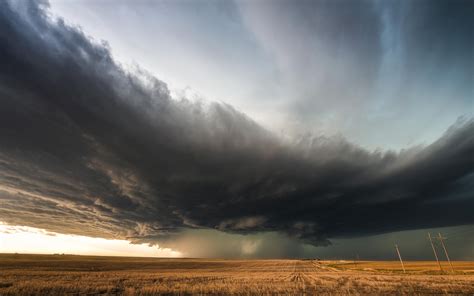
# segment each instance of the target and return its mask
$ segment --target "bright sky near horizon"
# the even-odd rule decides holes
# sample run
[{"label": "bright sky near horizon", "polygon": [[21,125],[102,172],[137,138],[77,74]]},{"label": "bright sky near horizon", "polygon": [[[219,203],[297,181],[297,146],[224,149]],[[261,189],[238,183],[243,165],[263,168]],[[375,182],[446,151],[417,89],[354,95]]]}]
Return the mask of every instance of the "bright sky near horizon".
[{"label": "bright sky near horizon", "polygon": [[156,246],[151,246],[147,244],[132,244],[126,240],[115,240],[75,235],[62,234],[50,232],[37,228],[32,227],[8,225],[0,221],[0,253],[48,254],[62,254],[87,255],[118,256],[158,257],[181,257],[182,253],[168,249],[161,249]]}]

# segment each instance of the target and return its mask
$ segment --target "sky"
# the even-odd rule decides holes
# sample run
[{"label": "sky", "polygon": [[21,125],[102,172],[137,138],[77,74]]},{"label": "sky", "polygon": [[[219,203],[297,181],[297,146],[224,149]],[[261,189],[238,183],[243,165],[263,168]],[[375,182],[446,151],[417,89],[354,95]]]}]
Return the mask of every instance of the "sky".
[{"label": "sky", "polygon": [[[408,259],[431,259],[427,232],[446,235],[453,259],[474,260],[474,64],[474,2],[461,0],[401,1],[204,1],[30,1],[3,1],[0,5],[0,195],[0,252],[12,252],[16,245],[23,252],[203,257],[248,258],[336,257],[341,258],[393,259],[395,242]],[[27,236],[44,242],[28,251],[22,247]]]}]

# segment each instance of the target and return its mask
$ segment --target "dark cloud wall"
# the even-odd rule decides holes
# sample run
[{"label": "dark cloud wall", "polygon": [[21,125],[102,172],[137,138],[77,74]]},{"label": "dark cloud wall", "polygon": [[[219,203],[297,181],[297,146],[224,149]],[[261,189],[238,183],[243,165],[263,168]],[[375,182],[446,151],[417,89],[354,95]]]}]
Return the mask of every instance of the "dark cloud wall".
[{"label": "dark cloud wall", "polygon": [[0,220],[8,223],[38,227],[57,232],[154,242],[179,246],[180,238],[191,230],[204,231],[217,230],[223,238],[229,233],[252,235],[265,232],[288,236],[298,241],[314,245],[327,245],[330,238],[359,236],[402,230],[474,224],[474,120],[466,117],[453,124],[440,139],[430,145],[398,151],[367,151],[341,138],[305,136],[294,140],[283,140],[262,128],[246,115],[223,103],[206,103],[172,98],[165,84],[140,69],[125,70],[112,59],[108,45],[91,40],[79,29],[49,18],[47,2],[21,1],[1,1],[0,7]]},{"label": "dark cloud wall", "polygon": [[[396,243],[399,247],[404,260],[435,260],[431,245],[428,239],[428,231],[435,238],[440,232],[445,239],[444,243],[448,249],[451,260],[472,260],[474,256],[474,225],[464,226],[394,232],[354,238],[343,238],[331,239],[331,246],[315,246],[301,243],[280,233],[270,232],[243,235],[237,234],[230,234],[207,229],[193,230],[185,230],[172,239],[159,241],[161,246],[179,250],[186,256],[220,258],[279,258],[283,257],[298,258],[317,258],[333,260],[354,260],[358,258],[362,260],[399,260],[395,248]],[[444,254],[439,240],[434,238],[433,242],[440,255]],[[444,261],[443,265],[448,263]]]}]

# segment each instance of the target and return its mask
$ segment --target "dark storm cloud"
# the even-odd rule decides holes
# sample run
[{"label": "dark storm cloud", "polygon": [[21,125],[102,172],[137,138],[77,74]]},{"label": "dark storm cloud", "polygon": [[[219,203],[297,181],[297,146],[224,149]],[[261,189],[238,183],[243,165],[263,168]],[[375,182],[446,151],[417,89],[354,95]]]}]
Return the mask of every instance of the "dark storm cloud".
[{"label": "dark storm cloud", "polygon": [[171,98],[166,84],[139,70],[128,72],[115,63],[106,44],[93,43],[80,30],[49,19],[47,5],[24,1],[2,1],[0,5],[0,220],[14,224],[40,227],[51,231],[109,237],[127,238],[138,241],[168,241],[187,228],[215,229],[231,233],[279,232],[315,245],[329,243],[327,238],[431,227],[473,224],[474,192],[474,121],[467,118],[456,123],[437,141],[427,147],[417,147],[399,152],[369,152],[340,138],[306,137],[290,142],[281,140],[232,107],[222,103],[205,104]]}]

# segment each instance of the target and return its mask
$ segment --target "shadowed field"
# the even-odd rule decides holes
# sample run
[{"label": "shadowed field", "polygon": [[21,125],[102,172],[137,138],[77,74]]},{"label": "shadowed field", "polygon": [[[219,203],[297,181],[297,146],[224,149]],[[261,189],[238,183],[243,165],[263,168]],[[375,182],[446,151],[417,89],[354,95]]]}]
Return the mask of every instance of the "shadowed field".
[{"label": "shadowed field", "polygon": [[358,261],[272,260],[221,260],[199,259],[170,259],[78,256],[66,255],[26,255],[0,254],[0,295],[144,295],[167,294],[236,294],[247,295],[276,294],[308,294],[331,295],[350,294],[355,295],[378,294],[405,294],[416,295],[431,294],[474,295],[474,262],[454,262],[455,272],[448,272],[448,264],[443,262],[446,272],[440,273],[436,262],[406,262],[407,273],[403,275],[399,262],[381,261]]}]

